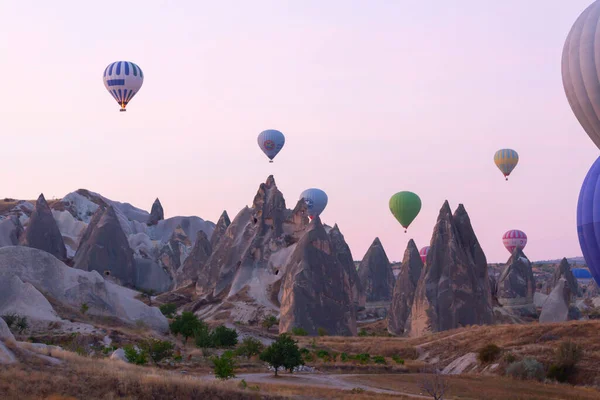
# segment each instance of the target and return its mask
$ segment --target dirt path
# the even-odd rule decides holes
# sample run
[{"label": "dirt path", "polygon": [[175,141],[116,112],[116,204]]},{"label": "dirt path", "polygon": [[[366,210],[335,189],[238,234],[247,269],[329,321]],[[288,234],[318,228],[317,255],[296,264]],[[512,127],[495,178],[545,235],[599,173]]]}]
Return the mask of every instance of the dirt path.
[{"label": "dirt path", "polygon": [[[352,377],[357,376],[368,376],[371,374],[335,374],[313,373],[298,373],[291,375],[283,372],[278,378],[274,378],[273,373],[246,373],[236,375],[235,382],[243,379],[249,384],[258,384],[262,383],[277,384],[284,384],[300,386],[308,386],[332,389],[347,390],[351,390],[354,388],[361,388],[367,391],[378,393],[394,395],[402,395],[406,397],[421,399],[430,399],[430,397],[409,393],[379,388],[374,386],[352,382]],[[200,379],[209,381],[216,380],[212,375],[207,376],[199,376]]]}]

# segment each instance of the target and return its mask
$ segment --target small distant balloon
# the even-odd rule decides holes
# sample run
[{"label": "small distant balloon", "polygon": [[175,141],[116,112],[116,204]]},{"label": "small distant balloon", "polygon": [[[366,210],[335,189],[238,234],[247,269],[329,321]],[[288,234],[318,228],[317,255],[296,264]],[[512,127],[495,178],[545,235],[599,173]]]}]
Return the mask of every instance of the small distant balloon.
[{"label": "small distant balloon", "polygon": [[258,144],[261,149],[267,156],[270,160],[269,162],[273,163],[273,158],[280,152],[283,147],[285,143],[285,139],[284,134],[277,130],[270,129],[264,131],[259,134],[257,140]]},{"label": "small distant balloon", "polygon": [[419,213],[421,208],[421,201],[418,195],[412,192],[407,191],[403,191],[395,194],[390,198],[389,205],[390,210],[395,217],[405,229],[405,233],[409,226]]},{"label": "small distant balloon", "polygon": [[426,260],[427,254],[430,248],[430,246],[426,246],[422,248],[421,248],[420,252],[420,256],[423,263],[424,265],[426,262]]},{"label": "small distant balloon", "polygon": [[126,61],[118,61],[112,63],[107,66],[104,72],[103,79],[105,87],[121,107],[120,111],[125,113],[127,105],[138,92],[143,84],[144,76],[140,67],[134,63]]},{"label": "small distant balloon", "polygon": [[328,197],[326,193],[319,189],[315,188],[311,188],[301,192],[300,199],[305,201],[308,211],[308,215],[311,220],[315,217],[320,215],[323,211],[327,205],[328,201]]},{"label": "small distant balloon", "polygon": [[508,177],[513,170],[516,166],[519,160],[519,157],[516,151],[511,149],[501,149],[496,152],[494,156],[494,161],[496,165],[500,170],[503,174],[506,180],[508,180]]},{"label": "small distant balloon", "polygon": [[502,236],[503,243],[508,252],[512,254],[516,248],[523,250],[527,243],[527,237],[525,233],[519,230],[509,230]]}]

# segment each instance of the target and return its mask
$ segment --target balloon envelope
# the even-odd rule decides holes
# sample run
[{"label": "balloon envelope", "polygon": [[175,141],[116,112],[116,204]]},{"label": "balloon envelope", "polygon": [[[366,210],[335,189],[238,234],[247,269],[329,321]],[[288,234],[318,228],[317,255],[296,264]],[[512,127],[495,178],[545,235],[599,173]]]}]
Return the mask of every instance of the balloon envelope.
[{"label": "balloon envelope", "polygon": [[512,254],[516,248],[523,250],[527,243],[527,237],[525,233],[519,230],[510,230],[505,233],[502,238],[503,239],[503,243],[506,249]]},{"label": "balloon envelope", "polygon": [[266,154],[268,158],[272,161],[275,156],[280,152],[283,147],[285,143],[285,137],[280,131],[271,129],[263,131],[259,134],[257,140],[258,144],[262,151]]},{"label": "balloon envelope", "polygon": [[311,188],[306,190],[301,193],[300,198],[306,202],[308,210],[308,214],[311,219],[321,214],[325,208],[328,202],[328,198],[326,193],[319,189],[315,188]]},{"label": "balloon envelope", "polygon": [[505,177],[508,177],[517,164],[519,159],[517,152],[511,149],[501,149],[496,152],[494,156],[494,161],[497,167],[498,167]]},{"label": "balloon envelope", "polygon": [[562,77],[564,89],[571,108],[579,122],[596,146],[600,149],[600,64],[598,60],[600,53],[599,27],[600,21],[600,1],[596,1],[585,9],[575,22],[570,31],[565,42],[562,55]]},{"label": "balloon envelope", "polygon": [[420,256],[423,263],[424,265],[426,262],[426,260],[427,254],[430,248],[430,246],[426,246],[422,248],[421,248],[420,252]]},{"label": "balloon envelope", "polygon": [[395,217],[406,230],[418,214],[421,208],[421,200],[417,194],[407,191],[403,191],[395,194],[390,198],[389,205],[390,210]]},{"label": "balloon envelope", "polygon": [[585,178],[580,191],[577,208],[577,230],[580,246],[588,267],[596,282],[600,285],[600,156],[594,163],[588,172]]},{"label": "balloon envelope", "polygon": [[143,73],[140,67],[134,63],[126,61],[118,61],[112,63],[107,66],[104,72],[103,79],[105,87],[121,107],[121,111],[126,111],[126,107],[133,97],[137,94],[143,83],[144,77]]}]

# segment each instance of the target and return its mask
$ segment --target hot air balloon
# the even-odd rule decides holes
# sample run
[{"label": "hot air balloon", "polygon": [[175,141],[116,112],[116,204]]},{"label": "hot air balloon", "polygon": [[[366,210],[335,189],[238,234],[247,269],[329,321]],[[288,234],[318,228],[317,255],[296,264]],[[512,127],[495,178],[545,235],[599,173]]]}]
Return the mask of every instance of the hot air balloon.
[{"label": "hot air balloon", "polygon": [[590,168],[585,178],[580,191],[577,208],[577,230],[580,246],[587,265],[596,282],[600,285],[600,207],[597,206],[600,204],[600,156]]},{"label": "hot air balloon", "polygon": [[421,208],[421,200],[416,194],[408,191],[403,191],[393,195],[390,199],[389,204],[390,211],[405,229],[406,234],[407,229],[418,214]]},{"label": "hot air balloon", "polygon": [[315,188],[311,188],[306,190],[301,193],[300,198],[306,202],[308,210],[308,215],[311,220],[315,217],[320,215],[323,211],[328,203],[328,199],[327,194],[323,191],[319,189]]},{"label": "hot air balloon", "polygon": [[579,122],[596,146],[600,149],[600,64],[597,59],[600,52],[600,42],[597,38],[600,33],[600,1],[596,1],[585,9],[575,22],[570,31],[565,42],[562,55],[562,77],[564,89],[571,108]]},{"label": "hot air balloon", "polygon": [[430,246],[426,246],[422,248],[421,248],[419,252],[420,254],[421,259],[424,265],[426,262],[426,260],[427,254],[430,248]]},{"label": "hot air balloon", "polygon": [[285,143],[285,137],[281,132],[277,130],[270,129],[264,131],[259,134],[257,140],[258,144],[261,149],[267,156],[271,160],[268,162],[272,163],[275,156],[280,152],[283,147]]},{"label": "hot air balloon", "polygon": [[103,79],[105,87],[121,107],[120,111],[125,113],[127,105],[138,92],[142,85],[144,78],[143,73],[140,67],[134,63],[126,61],[119,61],[111,63],[107,66],[104,72]]},{"label": "hot air balloon", "polygon": [[506,180],[508,180],[508,177],[517,164],[519,159],[517,152],[511,149],[501,149],[496,152],[494,156],[494,161],[496,165],[504,175]]},{"label": "hot air balloon", "polygon": [[506,249],[512,254],[516,248],[523,250],[527,243],[527,237],[525,233],[519,230],[509,230],[502,236],[503,243]]}]

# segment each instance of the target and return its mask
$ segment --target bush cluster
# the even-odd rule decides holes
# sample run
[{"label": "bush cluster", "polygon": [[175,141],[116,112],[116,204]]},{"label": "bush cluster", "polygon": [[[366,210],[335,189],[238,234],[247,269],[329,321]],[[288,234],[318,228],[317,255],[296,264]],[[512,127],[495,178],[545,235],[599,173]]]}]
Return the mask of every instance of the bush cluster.
[{"label": "bush cluster", "polygon": [[494,362],[500,354],[502,350],[501,348],[494,344],[488,344],[480,349],[478,353],[478,359],[482,364]]},{"label": "bush cluster", "polygon": [[545,377],[544,366],[536,360],[531,358],[526,358],[520,361],[511,363],[506,370],[507,375],[517,379],[525,380],[534,379],[539,381],[543,381]]},{"label": "bush cluster", "polygon": [[15,313],[10,313],[12,314],[7,314],[2,316],[2,317],[11,331],[15,331],[21,334],[26,331],[29,327],[29,325],[26,317],[19,315]]},{"label": "bush cluster", "polygon": [[194,337],[196,346],[200,348],[215,348],[234,347],[238,342],[238,335],[236,330],[228,328],[222,325],[217,327],[212,331],[205,322],[200,320],[191,312],[184,312],[173,320],[170,325],[171,332],[175,335],[181,334],[184,338],[186,342],[189,337]]}]

